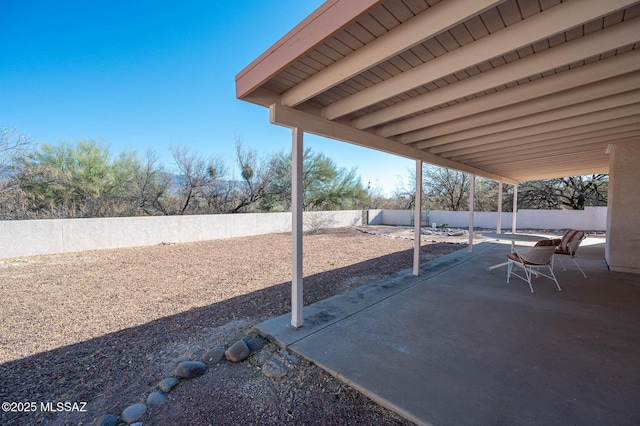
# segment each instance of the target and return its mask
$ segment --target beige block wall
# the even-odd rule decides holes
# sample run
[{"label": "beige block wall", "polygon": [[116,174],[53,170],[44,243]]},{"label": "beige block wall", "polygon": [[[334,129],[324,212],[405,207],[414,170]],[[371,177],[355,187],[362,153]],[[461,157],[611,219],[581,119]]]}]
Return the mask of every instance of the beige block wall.
[{"label": "beige block wall", "polygon": [[634,142],[616,143],[613,147],[610,154],[610,175],[608,199],[607,236],[605,256],[610,269],[615,271],[640,273],[640,141]]},{"label": "beige block wall", "polygon": [[[45,254],[154,245],[165,242],[180,243],[238,237],[291,231],[291,213],[248,213],[240,214],[139,217],[5,221],[0,221],[0,259]],[[362,211],[358,210],[348,211],[316,212],[304,212],[304,229],[339,227],[360,225],[362,221]]]}]

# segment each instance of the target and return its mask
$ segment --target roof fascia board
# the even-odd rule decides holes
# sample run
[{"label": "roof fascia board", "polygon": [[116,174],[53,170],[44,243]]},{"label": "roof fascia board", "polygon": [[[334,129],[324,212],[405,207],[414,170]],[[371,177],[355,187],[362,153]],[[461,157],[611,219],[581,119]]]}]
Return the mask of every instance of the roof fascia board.
[{"label": "roof fascia board", "polygon": [[247,102],[248,102],[268,108],[271,104],[279,102],[280,96],[279,94],[267,89],[263,87],[259,87],[250,93],[241,100]]},{"label": "roof fascia board", "polygon": [[352,128],[346,125],[329,121],[320,117],[276,104],[272,104],[270,108],[270,123],[292,128],[299,128],[306,132],[338,140],[416,160],[420,160],[428,163],[469,173],[510,184],[517,184],[517,181],[508,177],[502,176],[443,158],[381,137],[371,133]]},{"label": "roof fascia board", "polygon": [[242,99],[296,60],[305,55],[319,44],[328,39],[369,11],[383,2],[385,0],[328,0],[262,54],[236,75],[236,97]]}]

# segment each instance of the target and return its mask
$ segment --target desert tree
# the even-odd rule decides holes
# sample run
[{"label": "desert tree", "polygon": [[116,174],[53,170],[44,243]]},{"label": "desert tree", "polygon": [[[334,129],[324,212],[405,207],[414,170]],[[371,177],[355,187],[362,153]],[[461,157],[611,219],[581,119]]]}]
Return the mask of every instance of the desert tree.
[{"label": "desert tree", "polygon": [[[430,210],[464,210],[468,208],[469,178],[467,174],[462,172],[433,165],[425,164],[423,168],[422,185],[424,194],[423,199]],[[396,199],[400,200],[405,209],[414,208],[415,190],[415,169],[408,169],[407,172],[408,179],[400,181],[396,188],[394,195]]]},{"label": "desert tree", "polygon": [[23,157],[28,149],[31,145],[31,142],[29,138],[22,134],[16,129],[0,128],[0,177],[10,173],[10,169]]},{"label": "desert tree", "polygon": [[[409,168],[405,177],[398,180],[392,194],[393,203],[397,209],[405,210],[414,209],[416,185],[415,184],[415,170]],[[424,186],[423,188],[423,194],[424,192]]]},{"label": "desert tree", "polygon": [[261,203],[267,196],[274,177],[274,163],[270,157],[262,157],[253,149],[246,148],[241,139],[236,139],[236,158],[237,164],[240,170],[240,175],[242,179],[241,183],[234,188],[232,197],[230,197],[231,204],[229,210],[230,213],[234,213],[250,211],[256,211],[259,207]]},{"label": "desert tree", "polygon": [[[433,165],[424,165],[423,170],[423,197],[424,203],[423,208],[435,210],[467,210],[469,206],[470,175],[464,172]],[[498,182],[477,176],[475,180],[474,207],[476,211],[497,211]],[[413,209],[415,194],[415,169],[408,169],[404,179],[400,179],[394,191],[392,198],[395,202],[395,208],[406,209]],[[506,200],[512,192],[507,185],[503,185],[503,199]],[[508,206],[502,210],[507,212]]]},{"label": "desert tree", "polygon": [[28,152],[32,144],[30,139],[15,129],[4,128],[0,128],[0,220],[21,219],[28,217],[28,200],[26,195],[20,187],[17,177],[20,166],[23,162],[24,157]]},{"label": "desert tree", "polygon": [[583,210],[585,206],[603,206],[607,204],[608,174],[593,174],[595,175],[577,176],[533,181],[522,183],[519,193],[518,204],[520,208],[535,208],[554,209],[561,208]]},{"label": "desert tree", "polygon": [[338,168],[333,160],[320,153],[315,155],[311,155],[307,163],[307,167],[304,173],[304,198],[303,205],[306,210],[325,210],[361,208],[367,202],[367,194],[355,169]]},{"label": "desert tree", "polygon": [[91,140],[83,140],[73,144],[62,142],[56,145],[42,144],[23,159],[18,176],[22,190],[28,194],[32,204],[31,209],[41,215],[52,217],[99,217],[120,215],[123,205],[118,180],[122,178],[122,165],[111,160],[108,147]]},{"label": "desert tree", "polygon": [[[474,207],[475,211],[495,212],[498,208],[498,193],[499,185],[497,181],[480,177],[476,177],[475,181],[474,202]],[[505,185],[503,185],[503,201],[505,196]]]},{"label": "desert tree", "polygon": [[142,159],[134,152],[121,153],[118,159],[121,172],[118,181],[120,191],[128,202],[127,215],[132,216],[141,215],[165,215],[169,214],[169,193],[173,180],[173,176],[165,170],[164,166],[159,163],[157,154],[152,150],[148,150]]},{"label": "desert tree", "polygon": [[[410,208],[414,198],[413,194],[410,194],[402,189],[404,182],[399,181],[391,195],[385,194],[383,187],[379,184],[372,185],[369,181],[366,188],[368,200],[366,207],[370,209],[405,209]],[[408,205],[407,200],[411,200]]]},{"label": "desert tree", "polygon": [[209,213],[214,212],[219,201],[221,192],[225,192],[224,185],[221,184],[226,175],[226,168],[223,161],[217,157],[206,158],[184,146],[171,146],[170,150],[178,171],[176,188],[177,198],[177,205],[171,211],[176,214],[186,214]]},{"label": "desert tree", "polygon": [[[303,154],[303,209],[308,210],[359,209],[367,204],[367,193],[356,173],[356,169],[339,168],[333,160],[321,153],[315,153],[308,147]],[[279,152],[272,157],[273,179],[269,186],[268,195],[264,200],[263,205],[266,210],[279,211],[291,209],[291,153]]]},{"label": "desert tree", "polygon": [[427,194],[432,209],[452,210],[453,211],[466,210],[469,206],[469,195],[470,181],[469,174],[451,169],[430,165],[424,168],[423,179],[424,190]]}]

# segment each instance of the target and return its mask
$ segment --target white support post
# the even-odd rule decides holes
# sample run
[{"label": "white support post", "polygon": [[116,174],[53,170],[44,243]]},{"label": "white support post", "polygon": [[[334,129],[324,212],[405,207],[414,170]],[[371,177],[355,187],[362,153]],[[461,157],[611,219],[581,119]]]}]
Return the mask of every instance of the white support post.
[{"label": "white support post", "polygon": [[502,205],[503,199],[502,195],[503,187],[503,182],[499,180],[498,185],[498,198],[497,205],[497,219],[496,232],[497,234],[501,234],[501,225]]},{"label": "white support post", "polygon": [[516,227],[517,207],[517,202],[518,188],[517,183],[515,186],[514,184],[513,197],[513,203],[512,224],[512,234],[515,235],[516,233]]},{"label": "white support post", "polygon": [[422,199],[422,160],[416,160],[416,182],[414,210],[414,246],[413,269],[413,276],[420,276],[420,261],[421,239],[421,221]]},{"label": "white support post", "polygon": [[292,312],[291,325],[297,328],[303,326],[303,137],[304,131],[299,128],[292,128],[292,169],[291,173],[292,185],[292,202],[291,206],[292,212]]},{"label": "white support post", "polygon": [[474,208],[475,186],[475,174],[469,174],[470,182],[470,187],[469,198],[469,239],[468,252],[473,252],[473,245],[474,223]]}]

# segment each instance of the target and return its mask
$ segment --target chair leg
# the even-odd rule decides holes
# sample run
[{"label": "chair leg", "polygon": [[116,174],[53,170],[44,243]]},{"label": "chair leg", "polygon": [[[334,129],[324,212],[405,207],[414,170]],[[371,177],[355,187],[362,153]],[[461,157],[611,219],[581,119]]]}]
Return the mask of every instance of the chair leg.
[{"label": "chair leg", "polygon": [[[585,273],[577,262],[574,257],[571,257],[571,259],[582,274],[584,278],[588,278],[587,277]],[[562,255],[554,255],[553,258],[555,258],[557,257],[560,262],[562,267],[565,272],[566,270],[566,268],[563,261],[562,260]]]},{"label": "chair leg", "polygon": [[555,255],[552,257],[557,257],[560,262],[561,265],[564,271],[566,271],[566,267],[565,267],[563,262],[562,259],[561,255]]},{"label": "chair leg", "polygon": [[580,271],[584,277],[585,278],[587,278],[586,274],[584,272],[577,262],[573,256],[572,259],[576,266]]},{"label": "chair leg", "polygon": [[534,292],[531,281],[532,273],[531,268],[526,266],[527,265],[523,265],[524,271],[525,269],[525,273],[527,280],[527,281],[530,287],[531,293],[535,293]]},{"label": "chair leg", "polygon": [[[526,265],[522,265],[511,260],[508,261],[507,276],[507,282],[509,284],[510,276],[513,275],[525,281],[529,284],[531,292],[534,293],[531,280],[532,276],[535,272],[531,268]],[[520,275],[514,271],[514,267],[520,267],[524,270],[525,276]]]},{"label": "chair leg", "polygon": [[561,287],[560,287],[556,277],[553,271],[553,269],[551,265],[549,265],[549,268],[551,276],[553,280],[556,284],[558,288],[559,291],[562,291]]}]

